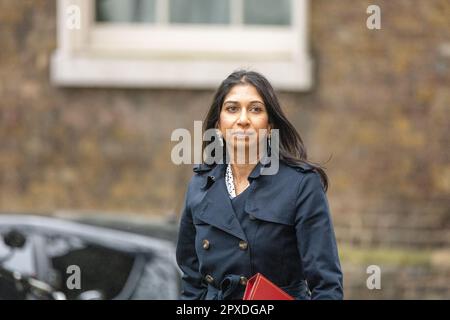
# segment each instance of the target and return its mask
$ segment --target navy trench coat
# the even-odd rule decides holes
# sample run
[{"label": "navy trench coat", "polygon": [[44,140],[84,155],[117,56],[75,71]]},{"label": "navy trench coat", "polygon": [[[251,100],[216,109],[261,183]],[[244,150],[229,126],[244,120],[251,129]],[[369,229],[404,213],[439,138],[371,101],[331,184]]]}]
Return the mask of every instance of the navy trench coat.
[{"label": "navy trench coat", "polygon": [[252,232],[244,232],[235,214],[227,192],[224,180],[226,164],[219,164],[210,166],[203,164],[194,166],[195,173],[190,182],[186,193],[184,207],[181,217],[176,254],[177,262],[183,273],[181,299],[242,299],[247,279],[259,272],[297,299],[343,299],[343,280],[335,237],[327,200],[319,175],[307,165],[290,166],[280,161],[278,172],[274,175],[265,175],[260,173],[267,168],[259,162],[249,176],[250,188],[245,205],[245,213],[249,215]]}]

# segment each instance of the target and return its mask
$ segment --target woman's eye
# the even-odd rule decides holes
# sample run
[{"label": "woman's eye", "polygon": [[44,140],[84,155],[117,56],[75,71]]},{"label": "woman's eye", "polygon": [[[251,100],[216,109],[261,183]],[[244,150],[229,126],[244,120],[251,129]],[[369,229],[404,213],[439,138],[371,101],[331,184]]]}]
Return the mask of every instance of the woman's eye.
[{"label": "woman's eye", "polygon": [[235,106],[228,106],[226,109],[227,111],[232,112],[236,112],[237,111],[237,107]]},{"label": "woman's eye", "polygon": [[263,109],[259,106],[252,106],[250,109],[250,111],[254,112],[258,113],[256,112],[261,112],[262,110]]}]

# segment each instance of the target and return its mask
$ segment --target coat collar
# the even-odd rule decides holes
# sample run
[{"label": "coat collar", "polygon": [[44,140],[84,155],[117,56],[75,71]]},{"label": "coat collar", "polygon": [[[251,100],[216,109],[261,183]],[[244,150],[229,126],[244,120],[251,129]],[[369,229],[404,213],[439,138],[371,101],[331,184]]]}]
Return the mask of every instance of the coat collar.
[{"label": "coat collar", "polygon": [[[196,173],[202,174],[208,172],[208,174],[205,174],[205,178],[202,184],[202,188],[205,189],[212,185],[213,182],[218,180],[219,178],[224,176],[227,164],[217,164],[213,165],[203,164],[198,164],[194,166],[193,171]],[[267,169],[271,164],[271,158],[266,155],[261,158],[261,159],[257,164],[249,175],[249,179],[256,179],[260,177]]]},{"label": "coat collar", "polygon": [[271,164],[271,158],[267,156],[264,156],[257,164],[250,174],[249,177],[251,179],[256,179],[260,177],[267,169]]},{"label": "coat collar", "polygon": [[204,173],[204,180],[201,185],[202,190],[206,192],[198,211],[198,218],[205,222],[234,236],[243,240],[247,241],[246,236],[235,214],[234,209],[228,196],[228,192],[224,181],[225,177],[226,164],[216,164],[215,166],[211,166],[202,164],[194,168],[195,173]]},{"label": "coat collar", "polygon": [[[198,210],[198,218],[242,240],[247,241],[246,236],[239,221],[236,216],[225,184],[225,173],[227,164],[219,164],[213,165],[202,164],[194,166],[194,172],[203,175],[203,180],[201,184],[201,188],[206,193]],[[270,164],[270,158],[263,157],[257,164],[249,175],[249,179],[258,179],[262,175],[264,171]],[[255,189],[257,184],[255,180],[248,188]]]},{"label": "coat collar", "polygon": [[[201,220],[238,238],[247,241],[246,236],[238,219],[237,218],[226,188],[224,177],[220,177],[219,179],[214,181],[208,188],[202,202],[202,207],[198,212],[198,216]],[[227,165],[221,165],[225,167]]]}]

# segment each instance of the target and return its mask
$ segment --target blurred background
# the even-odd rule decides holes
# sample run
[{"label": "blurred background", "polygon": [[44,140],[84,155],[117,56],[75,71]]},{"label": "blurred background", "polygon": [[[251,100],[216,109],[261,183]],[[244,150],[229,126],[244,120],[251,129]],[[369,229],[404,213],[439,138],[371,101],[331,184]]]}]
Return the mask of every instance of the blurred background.
[{"label": "blurred background", "polygon": [[[219,82],[235,69],[247,67],[265,74],[277,90],[283,108],[304,139],[311,160],[325,165],[330,179],[328,195],[344,274],[345,298],[350,299],[450,299],[450,2],[446,0],[412,1],[288,0],[96,0],[0,0],[0,215],[19,219],[23,215],[51,216],[160,239],[173,243],[186,187],[192,173],[191,165],[173,165],[170,156],[175,143],[169,139],[175,128],[193,129],[193,121],[203,119]],[[368,290],[366,268],[371,265],[381,266],[381,290]],[[381,7],[381,30],[367,29],[367,7],[372,4]]]}]

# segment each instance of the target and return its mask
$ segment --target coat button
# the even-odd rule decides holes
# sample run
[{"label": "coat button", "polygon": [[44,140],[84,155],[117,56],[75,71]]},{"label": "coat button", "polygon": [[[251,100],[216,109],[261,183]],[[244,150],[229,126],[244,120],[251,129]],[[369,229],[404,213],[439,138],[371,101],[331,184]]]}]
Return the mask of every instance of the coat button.
[{"label": "coat button", "polygon": [[205,276],[205,281],[209,284],[213,284],[214,280],[214,278],[212,276],[208,274],[208,275]]},{"label": "coat button", "polygon": [[241,240],[239,243],[239,248],[242,250],[247,250],[248,246],[248,243],[245,241]]},{"label": "coat button", "polygon": [[249,217],[249,219],[253,221],[257,219],[256,218],[254,215],[250,214]]},{"label": "coat button", "polygon": [[202,244],[203,248],[203,249],[208,250],[210,247],[210,242],[206,239],[204,239]]},{"label": "coat button", "polygon": [[248,279],[246,277],[242,276],[240,278],[240,284],[244,286],[246,286],[246,285],[248,281]]}]

